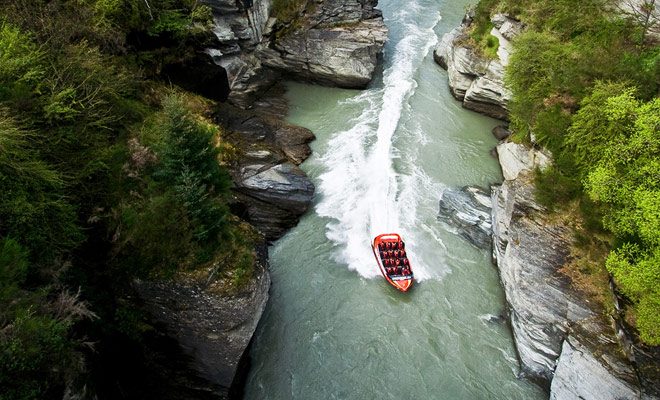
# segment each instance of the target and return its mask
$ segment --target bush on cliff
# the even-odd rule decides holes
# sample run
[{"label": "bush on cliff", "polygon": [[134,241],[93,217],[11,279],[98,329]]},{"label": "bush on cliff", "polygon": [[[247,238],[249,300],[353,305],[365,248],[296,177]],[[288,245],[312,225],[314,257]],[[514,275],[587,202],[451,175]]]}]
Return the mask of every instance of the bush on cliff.
[{"label": "bush on cliff", "polygon": [[654,98],[660,86],[660,48],[644,37],[648,28],[620,13],[615,13],[611,3],[604,0],[591,0],[584,2],[535,0],[531,1],[505,0],[495,6],[523,20],[529,29],[514,42],[515,52],[511,57],[506,79],[512,89],[511,122],[519,139],[528,140],[533,133],[537,142],[553,151],[554,167],[540,174],[537,179],[540,199],[552,207],[572,199],[585,201],[587,195],[602,214],[602,226],[616,235],[615,245],[606,263],[620,290],[633,302],[641,339],[650,344],[660,344],[660,282],[656,265],[659,241],[660,184],[658,180],[660,159],[658,129],[660,118],[658,100]]}]

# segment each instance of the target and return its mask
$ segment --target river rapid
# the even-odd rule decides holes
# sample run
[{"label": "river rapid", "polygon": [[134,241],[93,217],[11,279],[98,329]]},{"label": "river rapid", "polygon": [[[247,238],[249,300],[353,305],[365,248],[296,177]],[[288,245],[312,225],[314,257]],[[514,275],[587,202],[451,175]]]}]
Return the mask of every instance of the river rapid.
[{"label": "river rapid", "polygon": [[[313,155],[302,166],[318,188],[313,205],[297,226],[270,248],[272,284],[269,303],[255,336],[251,353],[253,364],[246,386],[245,399],[537,399],[548,397],[538,386],[518,377],[519,369],[509,327],[498,317],[504,310],[504,295],[488,251],[475,248],[448,225],[437,220],[438,202],[444,189],[474,184],[486,187],[503,179],[497,161],[488,153],[496,143],[489,130],[499,122],[463,109],[450,95],[445,72],[433,62],[432,51],[439,37],[459,24],[469,1],[427,0],[379,1],[389,32],[381,71],[367,90],[357,91],[289,83],[286,96],[290,104],[289,121],[311,129],[318,138],[312,143]],[[397,232],[403,236],[417,281],[407,293],[399,292],[382,279],[369,243],[378,233]]]}]

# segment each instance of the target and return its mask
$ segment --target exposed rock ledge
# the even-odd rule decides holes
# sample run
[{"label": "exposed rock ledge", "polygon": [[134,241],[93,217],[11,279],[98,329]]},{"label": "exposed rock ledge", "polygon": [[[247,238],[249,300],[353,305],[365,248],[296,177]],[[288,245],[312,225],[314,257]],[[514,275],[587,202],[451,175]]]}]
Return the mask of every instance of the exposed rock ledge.
[{"label": "exposed rock ledge", "polygon": [[513,163],[504,162],[503,169],[511,171],[502,186],[492,186],[493,222],[493,250],[504,288],[515,342],[524,375],[550,384],[552,399],[642,399],[642,391],[637,377],[619,345],[613,321],[574,289],[569,278],[561,273],[560,269],[568,260],[572,234],[567,226],[549,220],[543,207],[535,202],[532,169],[538,166],[538,160],[547,161],[545,156],[532,149],[511,143],[498,145],[498,153],[518,156]]},{"label": "exposed rock ledge", "polygon": [[224,106],[217,115],[217,119],[230,131],[228,138],[239,150],[240,156],[229,168],[234,181],[235,200],[232,207],[235,213],[249,222],[265,234],[267,240],[271,241],[279,238],[289,229],[296,225],[300,216],[305,212],[311,203],[315,188],[312,182],[297,165],[312,154],[308,145],[314,138],[313,133],[307,129],[295,126],[281,120],[257,115],[249,111],[239,110],[229,106]]},{"label": "exposed rock ledge", "polygon": [[498,59],[489,59],[479,54],[471,47],[469,33],[472,24],[473,12],[469,11],[464,18],[461,25],[443,36],[434,53],[434,58],[438,64],[448,71],[448,79],[451,92],[456,99],[463,102],[463,107],[503,120],[508,120],[508,103],[512,95],[504,83],[504,75],[511,49],[510,41],[522,31],[523,26],[520,22],[500,14],[495,15],[492,19],[494,26],[490,33],[499,39]]}]

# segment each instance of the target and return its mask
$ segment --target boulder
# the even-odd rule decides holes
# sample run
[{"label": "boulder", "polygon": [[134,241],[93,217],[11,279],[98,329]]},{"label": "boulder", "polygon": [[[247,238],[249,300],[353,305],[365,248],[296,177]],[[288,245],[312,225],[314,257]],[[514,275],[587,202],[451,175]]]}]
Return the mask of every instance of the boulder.
[{"label": "boulder", "polygon": [[492,133],[495,138],[500,141],[501,141],[509,137],[512,133],[508,126],[504,125],[498,125],[492,129]]},{"label": "boulder", "polygon": [[490,248],[491,244],[492,225],[491,224],[491,210],[492,206],[490,196],[488,192],[481,188],[473,186],[466,186],[459,190],[448,188],[443,191],[439,204],[439,212],[438,219],[443,221],[458,229],[460,234],[474,245],[481,248]]},{"label": "boulder", "polygon": [[532,171],[538,168],[543,169],[547,168],[551,163],[551,158],[540,150],[529,148],[524,145],[511,142],[500,143],[496,148],[504,178],[507,180],[515,180],[521,171]]},{"label": "boulder", "polygon": [[236,190],[244,194],[283,210],[288,211],[298,216],[305,212],[312,198],[314,191],[314,186],[303,171],[288,161],[280,164],[249,163],[241,167],[235,181]]},{"label": "boulder", "polygon": [[[251,281],[237,293],[224,293],[219,283],[214,280],[216,268],[203,274],[191,274],[183,273],[173,279],[161,280],[152,279],[135,281],[133,286],[143,303],[143,308],[154,322],[165,330],[166,334],[175,340],[182,351],[187,357],[188,367],[195,371],[198,376],[212,384],[207,388],[199,386],[189,389],[198,392],[199,399],[211,395],[215,398],[228,398],[231,391],[242,391],[242,384],[246,370],[242,364],[246,362],[248,346],[267,303],[270,284],[266,246],[262,244],[258,248],[258,257],[254,267],[254,274]],[[169,382],[168,386],[172,386],[171,390],[180,390],[176,387],[181,382]]]},{"label": "boulder", "polygon": [[510,17],[503,14],[495,14],[491,19],[491,21],[498,32],[500,32],[503,37],[510,41],[513,40],[523,32],[526,26],[518,20]]}]

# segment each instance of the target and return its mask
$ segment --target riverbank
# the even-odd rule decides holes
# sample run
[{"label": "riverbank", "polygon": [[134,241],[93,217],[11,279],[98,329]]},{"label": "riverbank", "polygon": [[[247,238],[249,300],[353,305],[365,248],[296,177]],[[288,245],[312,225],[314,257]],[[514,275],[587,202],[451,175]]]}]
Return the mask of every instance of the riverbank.
[{"label": "riverbank", "polygon": [[[578,284],[580,277],[567,271],[583,257],[575,252],[576,222],[561,213],[553,214],[536,200],[533,170],[549,168],[552,162],[550,154],[504,140],[496,147],[505,180],[503,184],[492,188],[493,253],[506,294],[511,324],[523,372],[532,379],[537,379],[550,389],[550,398],[639,398],[643,396],[657,396],[654,368],[649,365],[647,356],[640,369],[635,353],[646,353],[641,348],[631,345],[630,334],[625,332],[614,310],[609,296],[597,298]],[[468,108],[502,118],[508,113],[508,99],[504,97],[474,95],[487,87],[490,93],[509,94],[504,82],[504,71],[512,48],[508,40],[514,40],[524,28],[524,23],[499,13],[492,17],[492,36],[500,38],[499,59],[491,60],[469,40],[475,11],[470,11],[463,20],[462,25],[444,36],[435,53],[437,62],[448,71],[448,80],[453,94]],[[489,106],[476,106],[471,103],[485,104]]]}]

